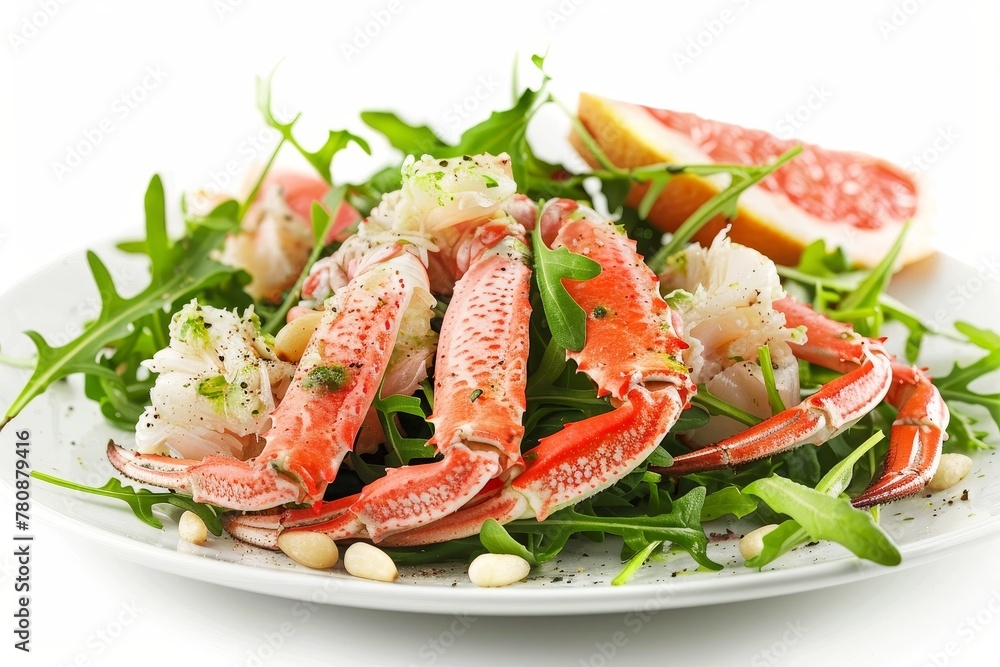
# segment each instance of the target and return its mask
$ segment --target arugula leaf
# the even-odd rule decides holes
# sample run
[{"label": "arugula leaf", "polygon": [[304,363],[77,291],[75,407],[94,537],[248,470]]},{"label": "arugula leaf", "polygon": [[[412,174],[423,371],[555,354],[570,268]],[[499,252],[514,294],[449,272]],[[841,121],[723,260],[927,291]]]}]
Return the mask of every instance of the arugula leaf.
[{"label": "arugula leaf", "polygon": [[[348,453],[348,458],[351,462],[351,466],[356,473],[361,482],[366,485],[386,475],[386,466],[370,463],[366,461],[359,455],[353,451]],[[340,479],[342,473],[338,473],[337,479]]]},{"label": "arugula leaf", "polygon": [[381,389],[377,393],[372,405],[377,410],[378,416],[392,453],[387,458],[387,463],[394,466],[407,465],[412,459],[423,458],[433,458],[436,452],[432,446],[428,445],[426,438],[411,438],[403,437],[398,428],[394,417],[395,413],[410,414],[425,420],[427,416],[422,408],[420,399],[414,396],[403,396],[397,395],[381,398]]},{"label": "arugula leaf", "polygon": [[533,281],[531,300],[532,310],[529,334],[528,382],[526,387],[527,409],[524,418],[525,432],[522,442],[522,448],[530,448],[536,445],[540,439],[554,433],[567,424],[607,412],[613,408],[607,398],[598,398],[593,384],[586,375],[577,373],[575,363],[567,359],[565,350],[552,336],[544,315],[537,289]]},{"label": "arugula leaf", "polygon": [[327,183],[332,183],[331,169],[334,156],[353,142],[367,154],[371,154],[370,146],[365,139],[346,130],[329,130],[326,141],[318,150],[311,151],[303,147],[294,136],[293,129],[301,114],[297,114],[288,122],[280,122],[274,114],[271,103],[271,84],[274,73],[274,69],[267,77],[257,77],[257,105],[267,125],[278,131],[284,140],[289,142],[316,170]]},{"label": "arugula leaf", "polygon": [[857,288],[846,296],[840,304],[839,309],[847,311],[858,309],[874,307],[878,305],[878,299],[887,286],[891,278],[896,261],[902,248],[912,221],[908,220],[903,226],[889,251],[877,265],[873,267]]},{"label": "arugula leaf", "polygon": [[814,446],[799,446],[779,455],[781,462],[784,466],[784,476],[792,480],[808,486],[814,486],[819,481],[822,474],[822,468],[818,454],[819,448]]},{"label": "arugula leaf", "polygon": [[[739,166],[723,165],[721,169],[731,174],[730,184],[704,203],[686,220],[676,230],[669,241],[647,262],[655,273],[660,273],[665,266],[667,258],[681,250],[688,241],[706,224],[720,214],[728,218],[735,217],[738,198],[743,192],[768,176],[801,152],[802,146],[797,146],[777,157],[771,164],[758,166]],[[693,173],[694,167],[679,167],[677,171],[687,171]],[[709,165],[704,168],[710,171],[713,166]]]},{"label": "arugula leaf", "polygon": [[[746,561],[745,566],[759,568],[771,562],[793,548],[810,540],[812,535],[794,518],[784,522],[774,531],[763,538],[764,549],[759,555]],[[854,467],[860,459],[885,437],[882,432],[876,432],[830,469],[816,485],[816,491],[827,496],[836,497],[845,491],[852,480]]]},{"label": "arugula leaf", "polygon": [[[552,559],[561,551],[570,537],[576,533],[609,534],[618,535],[636,551],[641,551],[654,541],[670,542],[689,553],[701,566],[714,571],[723,567],[707,557],[707,538],[701,526],[700,516],[706,493],[704,487],[697,487],[681,498],[674,501],[670,512],[649,516],[600,516],[584,513],[581,506],[565,508],[551,515],[542,522],[531,519],[514,521],[498,528],[510,534],[527,536],[529,543],[525,547],[533,557],[529,562],[541,563]],[[497,528],[492,527],[484,546],[502,549],[514,549],[509,541],[499,536]]]},{"label": "arugula leaf", "polygon": [[898,565],[900,561],[899,550],[886,533],[875,522],[870,513],[855,508],[846,497],[839,495],[850,483],[854,464],[884,436],[880,432],[867,440],[850,455],[831,469],[814,489],[781,477],[775,476],[757,480],[743,488],[743,493],[757,496],[773,510],[791,516],[792,520],[780,525],[781,531],[775,531],[764,537],[764,551],[758,556],[747,561],[747,567],[761,567],[808,538],[816,540],[826,539],[843,545],[856,555],[883,565]]},{"label": "arugula leaf", "polygon": [[826,242],[822,239],[818,239],[805,248],[800,257],[797,267],[798,271],[813,276],[825,278],[839,276],[850,271],[850,266],[843,251],[839,246],[830,251],[826,251]]},{"label": "arugula leaf", "polygon": [[601,268],[598,263],[582,255],[576,254],[563,247],[553,251],[546,247],[541,236],[540,225],[536,224],[532,232],[532,242],[534,254],[534,272],[546,318],[554,340],[564,348],[578,352],[583,348],[586,337],[586,313],[571,297],[562,283],[563,279],[581,281],[591,279],[601,274]]},{"label": "arugula leaf", "polygon": [[1000,369],[1000,335],[988,330],[976,327],[966,322],[955,322],[955,328],[964,335],[973,344],[987,352],[987,354],[975,361],[963,366],[956,361],[948,374],[932,380],[951,409],[952,416],[947,431],[956,442],[948,443],[953,448],[970,449],[989,447],[982,440],[983,432],[974,430],[975,418],[960,413],[950,404],[954,402],[983,407],[997,426],[1000,426],[1000,393],[978,393],[969,386],[983,376]]},{"label": "arugula leaf", "polygon": [[482,526],[479,533],[479,538],[482,544],[490,553],[514,555],[519,556],[534,566],[540,563],[535,554],[530,551],[523,545],[515,540],[503,527],[499,522],[493,519],[488,519]]},{"label": "arugula leaf", "polygon": [[37,471],[32,471],[31,476],[54,485],[81,492],[108,497],[122,501],[129,505],[136,517],[151,527],[162,529],[163,525],[152,511],[153,506],[165,503],[197,514],[204,522],[212,534],[218,536],[222,534],[221,520],[214,506],[193,501],[192,497],[170,492],[155,493],[145,489],[136,489],[130,486],[123,486],[119,480],[112,478],[103,487],[92,487],[65,480]]},{"label": "arugula leaf", "polygon": [[149,399],[149,393],[155,381],[155,375],[151,373],[140,376],[141,362],[152,357],[156,352],[167,345],[153,331],[161,325],[147,317],[138,322],[133,333],[123,339],[113,343],[114,352],[98,360],[99,364],[115,371],[110,375],[86,375],[84,385],[85,395],[99,404],[102,414],[115,425],[125,430],[133,430]]},{"label": "arugula leaf", "polygon": [[[842,317],[853,322],[857,331],[865,336],[877,336],[884,316],[880,307],[880,297],[889,283],[911,222],[907,220],[886,256],[873,268],[855,289],[844,297],[837,306],[836,310]],[[872,311],[872,315],[858,317],[847,314],[855,312],[864,313],[864,311]]]},{"label": "arugula leaf", "polygon": [[760,497],[773,511],[787,514],[800,524],[813,540],[827,539],[841,544],[859,557],[884,565],[898,565],[901,561],[900,553],[888,535],[875,522],[869,512],[854,508],[846,497],[833,497],[781,477],[774,476],[755,481],[744,488],[742,492]]},{"label": "arugula leaf", "polygon": [[758,360],[764,381],[765,388],[772,414],[775,415],[785,410],[785,406],[776,386],[774,371],[771,358],[770,349],[766,343],[758,348]]},{"label": "arugula leaf", "polygon": [[[529,188],[529,173],[533,165],[537,160],[527,141],[527,128],[535,114],[550,98],[546,90],[549,79],[543,73],[543,80],[538,89],[526,88],[512,108],[501,111],[495,111],[484,121],[467,129],[462,135],[454,150],[456,155],[486,153],[496,155],[505,151],[511,156],[513,179],[522,188]],[[532,60],[541,69],[541,61]]]},{"label": "arugula leaf", "polygon": [[42,393],[55,381],[75,373],[83,373],[115,380],[115,371],[97,362],[102,351],[112,343],[127,336],[137,321],[147,316],[163,317],[177,303],[198,292],[219,284],[237,272],[235,268],[223,265],[210,258],[225,236],[224,232],[208,227],[199,227],[188,236],[175,243],[168,243],[166,239],[162,184],[158,176],[154,176],[147,191],[147,239],[153,239],[157,243],[146,243],[146,251],[151,261],[151,283],[134,297],[124,298],[119,294],[107,268],[95,253],[87,251],[87,261],[101,298],[101,312],[77,338],[59,347],[51,347],[40,334],[34,331],[25,332],[38,349],[38,360],[32,375],[21,392],[9,407],[0,426],[0,430],[34,398]]},{"label": "arugula leaf", "polygon": [[[311,208],[313,234],[316,241],[307,260],[293,286],[286,292],[281,304],[274,312],[270,314],[262,325],[262,331],[267,334],[273,335],[284,326],[288,311],[300,300],[302,288],[314,263],[316,262],[323,250],[322,240],[327,238],[330,230],[336,222],[336,215],[331,217],[325,208],[315,201]],[[326,199],[330,211],[338,211],[346,194],[347,187],[343,185],[332,188]]]},{"label": "arugula leaf", "polygon": [[880,431],[874,434],[860,445],[850,454],[830,469],[819,482],[816,487],[816,491],[832,496],[838,496],[846,490],[852,479],[854,466],[861,458],[865,454],[877,444],[884,439],[884,434]]},{"label": "arugula leaf", "polygon": [[[538,110],[553,100],[546,91],[549,79],[543,70],[544,58],[536,55],[531,59],[542,75],[541,84],[535,89],[528,87],[516,94],[512,108],[495,111],[485,120],[467,129],[454,145],[445,142],[425,125],[411,124],[399,118],[395,113],[384,111],[368,111],[362,113],[362,119],[367,125],[381,134],[397,149],[404,154],[467,155],[487,152],[495,155],[506,151],[512,158],[512,173],[520,191],[533,198],[565,197],[572,199],[590,199],[582,184],[591,174],[572,174],[561,166],[543,160],[536,155],[527,137],[527,130]],[[399,173],[398,168],[381,172],[357,189],[364,195],[354,202],[360,210],[366,210],[376,203],[380,194],[399,188]]]},{"label": "arugula leaf", "polygon": [[361,121],[384,136],[394,148],[398,149],[405,155],[413,155],[418,158],[424,154],[429,154],[437,156],[450,155],[455,152],[455,148],[442,140],[427,125],[412,125],[400,119],[395,113],[386,111],[363,111],[360,115]]},{"label": "arugula leaf", "polygon": [[706,496],[702,509],[701,516],[701,522],[711,521],[728,514],[737,518],[741,518],[757,510],[758,503],[756,499],[741,492],[737,486],[727,486]]},{"label": "arugula leaf", "polygon": [[793,519],[788,519],[780,524],[772,531],[764,536],[762,540],[764,547],[759,555],[744,562],[745,566],[752,568],[761,568],[787,552],[803,544],[807,543],[812,539],[809,532],[797,521]]},{"label": "arugula leaf", "polygon": [[662,548],[663,541],[659,540],[655,540],[650,542],[630,559],[622,570],[611,582],[612,587],[626,584],[658,548]]}]

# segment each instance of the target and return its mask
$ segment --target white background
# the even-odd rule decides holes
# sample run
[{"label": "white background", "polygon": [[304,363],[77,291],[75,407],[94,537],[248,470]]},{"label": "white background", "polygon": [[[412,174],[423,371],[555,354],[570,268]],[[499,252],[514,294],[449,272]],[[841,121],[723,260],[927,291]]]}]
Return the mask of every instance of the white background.
[{"label": "white background", "polygon": [[[185,188],[225,180],[228,167],[241,174],[262,154],[252,147],[263,127],[254,108],[253,78],[283,60],[275,87],[278,107],[307,112],[302,128],[306,143],[326,127],[362,129],[355,113],[362,108],[391,108],[449,135],[509,100],[509,72],[514,55],[551,50],[547,66],[557,94],[570,104],[581,89],[777,131],[788,114],[799,111],[798,136],[833,147],[866,151],[921,170],[934,183],[940,248],[989,273],[997,249],[995,194],[997,141],[999,55],[994,42],[1000,19],[988,3],[886,0],[828,3],[727,0],[704,2],[423,2],[283,3],[246,0],[160,3],[20,1],[3,3],[0,50],[2,137],[0,156],[0,289],[6,289],[41,265],[105,238],[140,233],[142,195],[151,173],[161,172],[173,202]],[[995,664],[1000,638],[1000,542],[984,542],[938,563],[835,589],[740,604],[658,613],[607,661],[597,647],[624,626],[622,616],[528,619],[477,619],[441,653],[427,643],[450,635],[455,618],[325,608],[281,635],[293,602],[204,585],[104,557],[83,543],[39,526],[36,539],[33,654],[26,656],[10,649],[10,556],[3,556],[3,654],[27,665],[101,664],[254,664],[272,642],[283,645],[265,664],[646,664],[650,661],[684,664]],[[109,645],[98,637],[120,620],[129,622]],[[78,164],[68,156],[82,142],[96,144]],[[355,152],[341,165],[354,171],[368,164]]]}]

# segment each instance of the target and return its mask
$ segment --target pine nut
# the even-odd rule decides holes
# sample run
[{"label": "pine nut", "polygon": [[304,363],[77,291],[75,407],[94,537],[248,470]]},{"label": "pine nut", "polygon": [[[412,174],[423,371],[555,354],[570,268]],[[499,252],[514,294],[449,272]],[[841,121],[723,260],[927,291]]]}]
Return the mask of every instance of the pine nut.
[{"label": "pine nut", "polygon": [[475,558],[470,565],[468,575],[473,584],[482,587],[503,587],[524,579],[530,572],[530,563],[517,555],[485,553]]},{"label": "pine nut", "polygon": [[398,578],[398,571],[395,564],[387,553],[376,547],[366,543],[359,542],[349,546],[344,555],[344,565],[348,573],[356,577],[377,581],[392,582]]},{"label": "pine nut", "polygon": [[178,528],[179,536],[190,543],[197,545],[203,544],[207,539],[207,528],[203,520],[196,514],[190,511],[185,511],[182,515],[179,521]]},{"label": "pine nut", "polygon": [[301,358],[311,337],[318,327],[324,315],[323,311],[318,311],[301,316],[288,323],[279,330],[275,337],[275,352],[278,357],[283,360],[297,363]]},{"label": "pine nut", "polygon": [[945,490],[955,485],[968,475],[972,467],[972,459],[966,455],[954,453],[948,453],[941,456],[938,468],[933,477],[926,488],[933,492]]},{"label": "pine nut", "polygon": [[278,548],[296,562],[304,566],[315,569],[325,569],[333,567],[339,561],[339,551],[334,541],[325,534],[305,531],[290,531],[280,534],[277,541]]},{"label": "pine nut", "polygon": [[764,547],[763,538],[779,526],[776,524],[769,524],[756,529],[745,535],[739,540],[739,551],[745,560],[749,560],[760,555]]}]

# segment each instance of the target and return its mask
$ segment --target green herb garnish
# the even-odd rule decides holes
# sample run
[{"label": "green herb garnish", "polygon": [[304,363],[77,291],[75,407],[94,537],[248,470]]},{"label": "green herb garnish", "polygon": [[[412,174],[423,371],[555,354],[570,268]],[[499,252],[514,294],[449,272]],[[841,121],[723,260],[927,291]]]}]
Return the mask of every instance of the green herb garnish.
[{"label": "green herb garnish", "polygon": [[564,247],[554,250],[547,248],[541,238],[540,224],[536,224],[532,234],[534,256],[535,278],[546,317],[553,339],[566,350],[582,351],[586,336],[586,313],[571,297],[563,284],[563,280],[583,281],[600,276],[601,268],[597,262],[581,255],[573,253]]},{"label": "green herb garnish", "polygon": [[129,505],[136,517],[153,528],[162,529],[163,525],[153,513],[152,508],[158,504],[168,504],[196,514],[203,520],[211,533],[217,536],[222,534],[222,524],[215,507],[207,504],[195,502],[191,497],[171,492],[154,493],[145,489],[136,489],[130,486],[123,486],[119,480],[112,478],[103,487],[92,487],[65,480],[37,471],[32,471],[30,476],[51,484],[80,492],[112,498],[122,501]]},{"label": "green herb garnish", "polygon": [[308,389],[314,389],[327,392],[339,391],[349,380],[349,374],[346,368],[340,365],[330,365],[328,366],[318,366],[308,371],[305,378],[302,382],[302,387]]}]

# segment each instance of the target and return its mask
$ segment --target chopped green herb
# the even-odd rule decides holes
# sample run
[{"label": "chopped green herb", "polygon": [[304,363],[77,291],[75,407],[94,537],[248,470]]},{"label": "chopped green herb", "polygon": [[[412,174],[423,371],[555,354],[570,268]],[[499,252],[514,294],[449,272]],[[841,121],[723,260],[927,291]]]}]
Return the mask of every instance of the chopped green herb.
[{"label": "chopped green herb", "polygon": [[348,381],[348,372],[346,368],[340,365],[332,365],[328,366],[318,366],[310,370],[302,382],[302,387],[308,389],[315,389],[329,392],[333,392],[342,388]]}]

